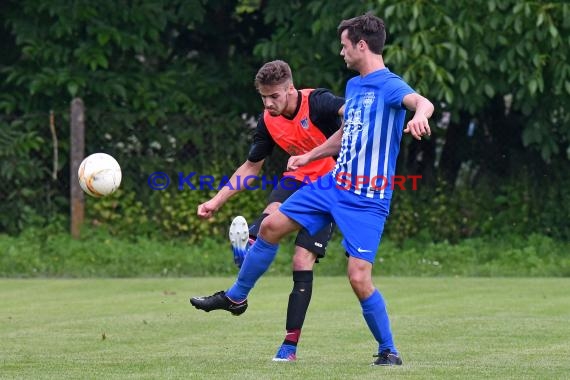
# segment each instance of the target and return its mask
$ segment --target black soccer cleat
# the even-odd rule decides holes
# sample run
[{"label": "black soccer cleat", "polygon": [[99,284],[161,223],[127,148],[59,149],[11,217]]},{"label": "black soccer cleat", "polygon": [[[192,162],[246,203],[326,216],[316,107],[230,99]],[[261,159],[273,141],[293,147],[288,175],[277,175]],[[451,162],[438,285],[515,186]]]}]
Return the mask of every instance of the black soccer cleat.
[{"label": "black soccer cleat", "polygon": [[401,359],[398,355],[393,353],[388,349],[387,349],[374,356],[378,358],[370,365],[377,366],[387,366],[402,365],[403,363]]},{"label": "black soccer cleat", "polygon": [[225,291],[220,291],[210,296],[196,297],[191,297],[190,302],[195,308],[209,312],[213,310],[225,310],[236,316],[243,314],[246,310],[248,306],[247,299],[240,303],[236,303],[232,301],[225,295]]}]

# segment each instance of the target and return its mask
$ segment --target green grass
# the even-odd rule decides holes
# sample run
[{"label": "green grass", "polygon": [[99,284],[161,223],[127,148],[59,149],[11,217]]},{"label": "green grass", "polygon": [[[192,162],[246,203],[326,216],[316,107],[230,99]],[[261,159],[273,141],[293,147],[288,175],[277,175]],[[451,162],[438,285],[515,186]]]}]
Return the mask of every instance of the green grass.
[{"label": "green grass", "polygon": [[[179,240],[156,240],[140,237],[125,239],[110,235],[101,230],[96,230],[79,240],[72,239],[67,232],[51,233],[46,230],[30,230],[17,237],[0,234],[0,277],[22,278],[37,277],[81,278],[94,277],[114,278],[137,277],[156,277],[225,276],[235,274],[235,268],[229,243],[225,238],[227,234],[195,244]],[[376,257],[375,273],[384,276],[437,276],[450,277],[454,276],[517,277],[570,277],[570,242],[558,241],[543,235],[504,236],[500,239],[468,239],[454,245],[444,242],[435,243],[416,239],[407,239],[402,247],[387,239],[382,241]],[[341,237],[338,233],[329,244],[326,257],[318,267],[320,275],[343,276],[347,270],[345,252],[341,244]],[[269,269],[269,275],[289,275],[291,270],[291,260],[294,236],[283,241],[275,261]]]},{"label": "green grass", "polygon": [[377,347],[363,320],[358,303],[344,277],[326,277],[317,275],[311,304],[301,339],[297,363],[273,363],[271,359],[283,337],[286,304],[291,284],[290,277],[270,277],[262,278],[250,296],[250,309],[243,315],[236,318],[224,312],[203,313],[188,305],[188,295],[210,294],[231,284],[232,278],[130,279],[0,279],[0,378],[43,379],[274,379],[282,378],[317,379],[567,379],[570,373],[570,278],[428,278],[380,277],[375,280],[387,299],[397,345],[404,360],[404,366],[397,368],[375,368],[368,366]]}]

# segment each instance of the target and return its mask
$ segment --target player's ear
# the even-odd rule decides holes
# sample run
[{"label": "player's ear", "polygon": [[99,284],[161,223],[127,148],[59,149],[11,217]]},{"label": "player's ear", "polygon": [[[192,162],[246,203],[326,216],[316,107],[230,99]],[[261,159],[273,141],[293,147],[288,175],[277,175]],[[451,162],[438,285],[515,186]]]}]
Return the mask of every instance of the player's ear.
[{"label": "player's ear", "polygon": [[288,85],[287,91],[290,93],[292,93],[296,90],[292,81],[290,81]]}]

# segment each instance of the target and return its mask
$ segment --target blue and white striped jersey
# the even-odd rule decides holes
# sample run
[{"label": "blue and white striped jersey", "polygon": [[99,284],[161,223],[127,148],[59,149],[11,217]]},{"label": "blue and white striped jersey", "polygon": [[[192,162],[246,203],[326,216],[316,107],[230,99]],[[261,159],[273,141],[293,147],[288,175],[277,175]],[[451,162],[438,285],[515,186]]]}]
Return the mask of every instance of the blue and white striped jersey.
[{"label": "blue and white striped jersey", "polygon": [[403,97],[415,91],[398,76],[385,68],[369,74],[364,77],[358,76],[353,78],[348,81],[345,94],[344,126],[341,149],[334,169],[332,173],[338,186],[355,193],[364,195],[370,198],[391,198],[397,158],[401,141],[406,111],[402,103]]}]

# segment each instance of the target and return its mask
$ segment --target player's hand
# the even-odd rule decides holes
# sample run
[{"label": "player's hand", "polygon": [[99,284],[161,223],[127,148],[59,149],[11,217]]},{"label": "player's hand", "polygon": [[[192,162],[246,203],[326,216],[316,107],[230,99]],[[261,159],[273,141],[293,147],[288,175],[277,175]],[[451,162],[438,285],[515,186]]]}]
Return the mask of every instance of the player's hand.
[{"label": "player's hand", "polygon": [[309,159],[308,154],[302,154],[304,155],[295,156],[291,156],[288,161],[287,166],[287,170],[292,170],[292,171],[296,170],[300,167],[304,166],[309,163]]},{"label": "player's hand", "polygon": [[197,209],[197,215],[202,218],[204,219],[208,219],[212,217],[217,210],[217,206],[210,200],[199,205]]},{"label": "player's hand", "polygon": [[405,133],[410,133],[416,140],[421,140],[422,136],[431,136],[431,130],[429,125],[428,120],[425,116],[419,115],[415,115],[407,124],[404,130]]}]

